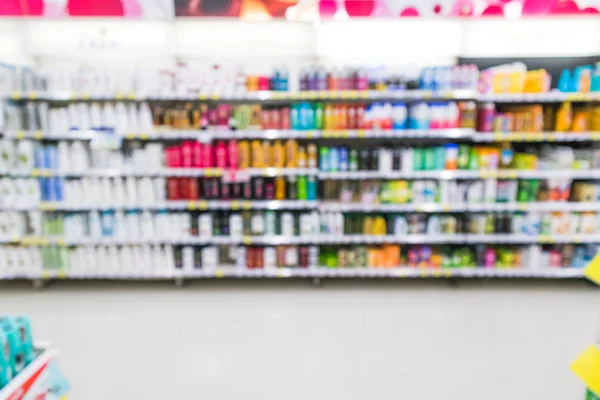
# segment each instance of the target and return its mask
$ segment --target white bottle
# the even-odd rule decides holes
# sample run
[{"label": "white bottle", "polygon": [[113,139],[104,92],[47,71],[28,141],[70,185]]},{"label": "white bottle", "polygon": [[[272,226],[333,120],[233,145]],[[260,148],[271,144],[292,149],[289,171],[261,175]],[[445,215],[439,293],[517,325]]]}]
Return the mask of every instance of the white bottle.
[{"label": "white bottle", "polygon": [[103,105],[102,114],[102,126],[106,129],[116,129],[117,118],[115,109],[111,103],[107,103]]},{"label": "white bottle", "polygon": [[101,222],[100,215],[98,211],[90,211],[88,215],[89,215],[89,224],[88,222],[89,230],[89,236],[94,239],[100,239],[102,236],[102,227]]},{"label": "white bottle", "polygon": [[151,133],[153,130],[153,122],[152,113],[147,103],[143,102],[140,106],[139,113],[139,131],[143,133]]},{"label": "white bottle", "polygon": [[92,103],[90,107],[90,115],[91,125],[92,129],[99,129],[103,128],[102,110],[100,105],[97,103]]},{"label": "white bottle", "polygon": [[281,232],[282,236],[286,236],[285,237],[294,235],[294,218],[292,213],[288,212],[285,212],[281,214]]},{"label": "white bottle", "polygon": [[264,268],[270,268],[272,269],[277,267],[276,251],[275,247],[265,247],[264,249],[263,258],[264,264]]},{"label": "white bottle", "polygon": [[194,252],[193,247],[189,246],[184,246],[182,249],[182,261],[183,269],[187,271],[190,271],[194,269]]},{"label": "white bottle", "polygon": [[72,130],[80,130],[81,125],[80,122],[80,116],[78,108],[76,103],[71,103],[68,107],[68,113],[69,129]]},{"label": "white bottle", "polygon": [[57,148],[58,156],[58,170],[62,172],[70,172],[70,149],[68,143],[65,141],[59,141]]},{"label": "white bottle", "polygon": [[213,231],[213,227],[212,214],[206,213],[205,214],[201,214],[199,217],[198,225],[199,231],[199,236],[202,237],[212,237]]},{"label": "white bottle", "polygon": [[243,220],[241,215],[239,214],[231,214],[229,224],[230,222],[230,233],[231,237],[241,237],[243,234]]},{"label": "white bottle", "polygon": [[128,116],[126,107],[124,103],[118,103],[115,107],[115,133],[122,136],[130,132],[128,125]]},{"label": "white bottle", "polygon": [[137,111],[135,103],[130,103],[127,108],[127,121],[128,131],[131,133],[137,134],[142,133],[139,128],[138,115],[138,111]]},{"label": "white bottle", "polygon": [[35,158],[34,154],[35,150],[35,147],[32,141],[26,140],[19,140],[16,149],[17,150],[16,159],[16,167],[19,172],[28,172],[32,171],[35,165]]}]

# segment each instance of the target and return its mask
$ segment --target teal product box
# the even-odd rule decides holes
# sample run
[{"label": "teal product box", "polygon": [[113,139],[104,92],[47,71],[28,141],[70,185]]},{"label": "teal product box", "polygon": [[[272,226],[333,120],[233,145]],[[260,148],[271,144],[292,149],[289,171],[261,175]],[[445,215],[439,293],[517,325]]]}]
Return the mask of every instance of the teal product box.
[{"label": "teal product box", "polygon": [[12,367],[10,364],[10,348],[9,344],[8,339],[4,332],[0,330],[0,389],[7,385],[13,376]]},{"label": "teal product box", "polygon": [[17,325],[14,319],[13,318],[0,320],[0,331],[4,332],[5,336],[6,336],[10,352],[9,353],[9,364],[11,368],[13,376],[18,374],[25,366],[25,359],[21,349],[19,337],[19,333]]},{"label": "teal product box", "polygon": [[33,338],[31,328],[31,324],[29,318],[24,316],[16,317],[16,324],[18,329],[20,346],[24,357],[25,366],[29,364],[35,359],[35,351],[33,345]]}]

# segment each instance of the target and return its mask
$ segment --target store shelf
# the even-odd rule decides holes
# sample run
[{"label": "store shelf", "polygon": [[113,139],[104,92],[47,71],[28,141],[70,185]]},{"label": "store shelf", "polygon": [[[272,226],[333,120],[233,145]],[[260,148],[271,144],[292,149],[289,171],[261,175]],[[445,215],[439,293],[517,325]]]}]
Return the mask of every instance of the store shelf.
[{"label": "store shelf", "polygon": [[584,243],[600,243],[600,234],[533,235],[521,234],[418,234],[396,235],[354,235],[320,234],[301,236],[284,236],[280,235],[268,236],[192,236],[177,238],[168,237],[138,238],[99,237],[101,238],[81,237],[74,238],[68,237],[56,237],[6,236],[0,239],[0,243],[28,246],[47,246],[52,245],[61,246],[96,245],[140,245],[144,244],[159,245],[268,245],[299,244],[334,245],[399,243],[410,244],[471,244],[478,243],[529,244],[538,243],[542,244],[569,243],[579,244]]},{"label": "store shelf", "polygon": [[422,171],[358,171],[318,172],[319,179],[357,180],[372,179],[435,179],[444,180],[467,179],[515,179],[519,178],[530,179],[544,179],[559,178],[582,179],[600,179],[600,169],[559,169],[555,170],[444,170]]},{"label": "store shelf", "polygon": [[543,244],[566,243],[580,244],[581,243],[600,243],[600,234],[591,234],[541,235],[509,234],[468,234],[464,235],[465,243],[482,243],[489,244],[493,243],[518,244],[527,244],[536,243]]},{"label": "store shelf", "polygon": [[577,268],[488,268],[484,267],[444,268],[410,268],[406,267],[392,268],[337,267],[275,268],[248,269],[242,266],[221,266],[217,268],[209,267],[193,270],[157,270],[151,271],[143,270],[121,271],[117,270],[109,271],[72,270],[66,271],[47,271],[18,276],[17,279],[53,279],[92,280],[150,280],[189,279],[240,278],[377,278],[447,278],[471,278],[558,279],[578,279],[583,278],[583,269]]},{"label": "store shelf", "polygon": [[595,141],[600,140],[600,132],[589,132],[539,132],[535,133],[531,132],[492,133],[484,132],[478,132],[473,135],[473,140],[476,142],[572,142]]},{"label": "store shelf", "polygon": [[43,391],[45,387],[49,386],[48,378],[44,373],[50,363],[56,356],[58,352],[47,344],[36,343],[36,348],[41,350],[41,353],[22,371],[7,384],[0,392],[0,400],[13,400],[29,398],[41,399],[46,398],[46,393],[37,393],[43,397],[36,397],[35,392]]},{"label": "store shelf", "polygon": [[225,200],[180,200],[148,204],[99,204],[79,203],[74,204],[59,202],[42,202],[42,203],[24,206],[19,205],[11,206],[3,206],[4,209],[24,211],[29,210],[56,211],[76,211],[99,210],[212,210],[248,210],[252,209],[269,210],[290,210],[315,209],[320,202],[313,200],[233,200],[229,201]]},{"label": "store shelf", "polygon": [[95,245],[101,246],[118,245],[140,245],[144,244],[157,245],[258,245],[304,244],[319,243],[319,235],[311,236],[287,236],[275,235],[273,236],[191,236],[178,238],[168,237],[156,237],[148,238],[140,237],[136,238],[124,237],[102,237],[98,238],[86,237],[56,237],[48,236],[40,237],[18,236],[8,237],[5,241],[0,243],[12,243],[27,246],[47,246],[51,245],[62,246]]},{"label": "store shelf", "polygon": [[[154,132],[146,133],[129,133],[121,135],[124,139],[133,140],[182,140],[189,139],[209,141],[215,139],[301,139],[334,138],[371,139],[376,138],[397,139],[471,139],[475,134],[475,130],[458,128],[448,129],[414,129],[392,130],[370,129],[350,130],[346,129],[334,130],[295,130],[265,129],[230,130],[218,129],[198,130],[200,129],[177,130],[157,128]],[[90,140],[102,132],[91,129],[84,131],[74,130],[63,134],[46,132],[39,130],[30,130],[4,131],[4,137],[19,140],[23,139],[36,140]]]},{"label": "store shelf", "polygon": [[549,91],[551,92],[537,93],[514,93],[492,94],[482,94],[478,95],[478,100],[484,102],[517,103],[527,103],[534,102],[538,103],[570,101],[600,101],[600,92],[582,93],[566,93],[555,91]]},{"label": "store shelf", "polygon": [[188,101],[271,102],[284,102],[306,100],[358,100],[367,101],[400,100],[410,101],[415,100],[440,100],[444,99],[451,100],[468,100],[477,98],[477,93],[472,90],[452,90],[440,91],[418,90],[381,91],[365,90],[361,91],[355,90],[324,90],[320,91],[300,91],[296,92],[274,91],[263,91],[232,93],[203,93],[185,94],[171,93],[146,95],[141,93],[115,93],[111,94],[103,93],[98,94],[67,92],[21,92],[17,91],[6,94],[2,97],[14,100],[65,101],[118,101],[123,100],[134,101]]},{"label": "store shelf", "polygon": [[318,170],[310,168],[251,168],[240,170],[232,170],[217,168],[173,168],[138,170],[125,170],[108,168],[106,169],[91,169],[84,171],[77,172],[43,169],[34,169],[30,171],[6,171],[0,172],[2,174],[17,177],[49,177],[53,176],[71,178],[82,177],[142,177],[149,176],[172,177],[219,177],[227,174],[232,175],[232,180],[236,180],[236,175],[243,180],[246,176],[257,177],[293,176],[316,175]]},{"label": "store shelf", "polygon": [[321,234],[318,239],[318,244],[372,244],[395,243],[420,244],[449,243],[465,243],[465,234],[420,234],[398,235],[351,235]]},{"label": "store shelf", "polygon": [[582,211],[600,211],[600,202],[542,202],[520,203],[477,203],[473,204],[469,203],[443,204],[434,203],[402,204],[370,204],[339,202],[324,202],[317,205],[320,211],[367,212],[460,212],[505,211],[559,211],[563,212]]}]

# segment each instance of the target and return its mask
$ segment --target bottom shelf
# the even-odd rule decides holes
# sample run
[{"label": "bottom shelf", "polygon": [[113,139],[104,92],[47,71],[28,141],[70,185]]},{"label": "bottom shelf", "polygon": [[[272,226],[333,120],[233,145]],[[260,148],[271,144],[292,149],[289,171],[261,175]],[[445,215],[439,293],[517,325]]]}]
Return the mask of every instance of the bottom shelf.
[{"label": "bottom shelf", "polygon": [[578,279],[584,277],[584,268],[487,268],[483,267],[455,268],[333,268],[326,267],[249,269],[231,266],[185,271],[79,271],[75,270],[65,271],[44,271],[40,273],[17,275],[12,274],[0,275],[0,280],[23,279],[35,280],[42,279],[95,280],[159,280],[182,279],[242,278],[418,278],[507,278],[540,279]]},{"label": "bottom shelf", "polygon": [[38,356],[9,382],[4,388],[0,390],[0,400],[42,399],[64,399],[65,393],[71,388],[60,371],[54,359],[58,352],[47,344],[36,343],[36,348],[39,352]]}]

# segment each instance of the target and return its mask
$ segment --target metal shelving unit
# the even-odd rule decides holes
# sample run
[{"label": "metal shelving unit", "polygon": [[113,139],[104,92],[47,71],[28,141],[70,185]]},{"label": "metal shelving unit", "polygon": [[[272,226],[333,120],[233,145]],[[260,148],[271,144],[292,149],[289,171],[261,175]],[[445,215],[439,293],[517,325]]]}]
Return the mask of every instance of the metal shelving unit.
[{"label": "metal shelving unit", "polygon": [[[75,267],[68,271],[4,274],[0,279],[138,279],[231,278],[378,278],[582,278],[582,270],[575,268],[510,268],[332,268],[322,267],[255,270],[237,267],[225,267],[188,271],[139,270],[129,271],[88,271]],[[438,244],[517,244],[600,243],[600,234],[552,235],[478,234],[419,235],[350,235],[318,234],[309,236],[268,236],[153,238],[24,237],[12,235],[0,238],[1,243],[26,246],[55,246],[206,245],[282,245],[305,244],[317,245]],[[600,93],[539,93],[480,95],[467,89],[437,92],[419,90],[403,91],[348,91],[212,93],[147,95],[140,93],[114,93],[110,94],[19,92],[7,94],[5,98],[17,101],[71,102],[76,101],[173,101],[289,103],[314,100],[351,102],[396,101],[473,100],[483,102],[524,103],[532,102],[551,103],[564,101],[587,102],[600,101]],[[71,212],[97,210],[314,210],[322,212],[387,212],[454,213],[522,211],[556,211],[569,212],[600,211],[600,202],[469,203],[449,204],[428,203],[404,204],[365,204],[299,200],[270,201],[266,200],[181,200],[155,203],[142,201],[134,204],[78,204],[54,202],[5,205],[6,210],[55,212],[60,211]],[[29,171],[0,171],[3,175],[13,177],[63,177],[67,178],[104,177],[220,177],[238,174],[246,181],[249,177],[308,176],[331,180],[410,179],[453,180],[500,179],[600,179],[600,169],[522,170],[439,170],[417,171],[320,171],[314,168],[253,168],[237,171],[215,168],[163,168],[151,170],[93,169],[82,171],[68,171],[37,169]],[[160,141],[193,139],[203,141],[235,139],[368,140],[420,140],[463,141],[476,143],[499,142],[579,142],[600,140],[600,132],[537,132],[487,133],[464,128],[385,130],[378,129],[308,130],[249,129],[245,130],[211,129],[203,130],[187,129],[177,130],[157,127],[150,132],[130,132],[117,134],[125,140]],[[5,137],[18,140],[91,140],[98,134],[97,130],[54,132],[17,130],[3,132]]]}]

